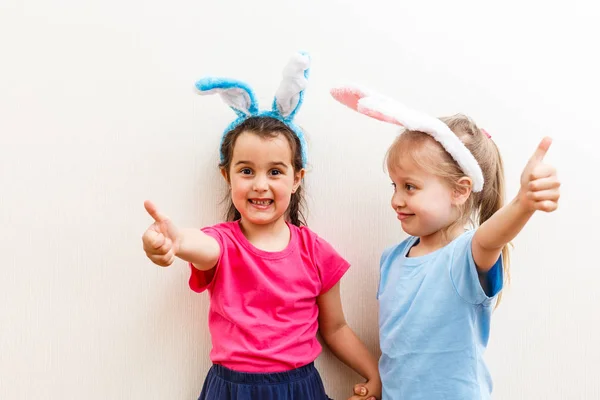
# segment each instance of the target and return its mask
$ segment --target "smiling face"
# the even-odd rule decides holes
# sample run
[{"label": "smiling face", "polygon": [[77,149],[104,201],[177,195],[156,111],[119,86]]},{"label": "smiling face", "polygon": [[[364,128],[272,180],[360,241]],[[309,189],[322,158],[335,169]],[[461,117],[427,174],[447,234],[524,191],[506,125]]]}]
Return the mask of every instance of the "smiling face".
[{"label": "smiling face", "polygon": [[241,215],[242,223],[251,226],[264,226],[284,223],[284,217],[289,206],[292,195],[300,185],[305,170],[295,171],[292,161],[292,149],[287,139],[281,133],[271,137],[262,137],[250,131],[243,131],[237,138],[234,145],[229,170],[222,173],[231,186],[231,196],[233,204]]},{"label": "smiling face", "polygon": [[394,193],[391,200],[391,207],[395,210],[405,232],[413,236],[426,237],[436,233],[456,221],[459,215],[453,201],[451,188],[440,178],[424,170],[409,159],[389,169],[389,173],[394,189]]},{"label": "smiling face", "polygon": [[387,153],[387,167],[394,189],[391,204],[405,232],[413,236],[417,236],[431,243],[443,244],[444,240],[450,239],[461,230],[469,209],[464,206],[466,201],[471,197],[472,182],[457,167],[455,162],[437,141],[425,133],[406,131],[400,135]]}]

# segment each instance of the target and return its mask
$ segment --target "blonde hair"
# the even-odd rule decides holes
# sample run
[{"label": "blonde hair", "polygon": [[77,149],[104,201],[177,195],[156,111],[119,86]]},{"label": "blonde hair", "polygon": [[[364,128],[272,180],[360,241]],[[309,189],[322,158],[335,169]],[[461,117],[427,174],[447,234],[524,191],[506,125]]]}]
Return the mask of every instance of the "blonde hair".
[{"label": "blonde hair", "polygon": [[[478,227],[504,206],[505,196],[505,186],[503,161],[496,145],[468,116],[458,114],[450,117],[440,118],[457,136],[473,155],[481,167],[485,183],[481,192],[472,192],[466,202],[460,207],[460,218],[444,230],[444,235],[451,229],[469,224],[474,228]],[[407,130],[398,136],[387,152],[386,159],[388,170],[392,170],[404,159],[409,159],[420,167],[441,178],[452,189],[459,190],[464,189],[459,181],[465,175],[456,162],[433,137],[423,132]],[[510,280],[510,274],[509,243],[502,248],[504,278],[507,284]],[[497,305],[500,303],[502,293],[499,293]]]}]

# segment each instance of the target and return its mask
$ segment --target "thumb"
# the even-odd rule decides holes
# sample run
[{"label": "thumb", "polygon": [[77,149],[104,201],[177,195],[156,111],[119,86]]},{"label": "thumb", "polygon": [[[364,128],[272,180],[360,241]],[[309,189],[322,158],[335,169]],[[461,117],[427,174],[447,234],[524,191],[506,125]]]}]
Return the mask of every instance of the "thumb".
[{"label": "thumb", "polygon": [[539,163],[542,162],[546,154],[552,143],[552,139],[549,137],[544,137],[536,149],[533,155],[530,160],[530,162],[535,162]]},{"label": "thumb", "polygon": [[368,390],[367,389],[364,385],[358,384],[354,386],[354,393],[355,395],[364,396],[368,394]]},{"label": "thumb", "polygon": [[168,220],[168,217],[159,212],[156,207],[151,201],[147,200],[144,202],[144,206],[149,215],[157,222],[160,222]]}]

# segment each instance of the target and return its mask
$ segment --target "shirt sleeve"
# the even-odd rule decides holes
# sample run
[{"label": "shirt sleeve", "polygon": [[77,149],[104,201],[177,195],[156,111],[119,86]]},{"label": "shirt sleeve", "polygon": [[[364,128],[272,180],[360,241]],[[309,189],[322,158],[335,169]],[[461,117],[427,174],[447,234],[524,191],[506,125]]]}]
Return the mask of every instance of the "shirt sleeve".
[{"label": "shirt sleeve", "polygon": [[216,265],[211,269],[203,271],[194,267],[192,263],[188,263],[191,270],[191,274],[189,280],[189,287],[195,292],[200,293],[206,290],[210,286],[213,281],[215,276],[218,272],[221,261],[223,255],[224,243],[223,235],[218,230],[213,227],[206,227],[201,229],[202,232],[214,238],[220,246],[221,251],[221,255],[220,255]]},{"label": "shirt sleeve", "polygon": [[472,249],[472,241],[475,231],[474,229],[457,238],[455,243],[450,273],[453,284],[459,296],[469,303],[474,304],[481,304],[494,298],[503,289],[503,262],[501,255],[492,268],[481,278],[484,282],[485,289],[481,284],[480,276],[473,258]]},{"label": "shirt sleeve", "polygon": [[314,249],[314,261],[318,269],[322,285],[320,294],[323,294],[330,290],[333,286],[339,282],[350,266],[349,262],[344,259],[327,241],[317,236],[315,240]]}]

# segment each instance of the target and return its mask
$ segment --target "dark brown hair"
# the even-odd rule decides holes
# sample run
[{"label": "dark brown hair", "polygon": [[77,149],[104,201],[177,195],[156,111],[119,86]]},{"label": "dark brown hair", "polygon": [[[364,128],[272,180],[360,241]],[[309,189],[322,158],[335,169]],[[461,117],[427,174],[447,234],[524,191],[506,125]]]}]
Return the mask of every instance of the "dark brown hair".
[{"label": "dark brown hair", "polygon": [[[286,138],[290,146],[292,157],[291,163],[295,174],[303,168],[301,143],[299,139],[292,129],[281,121],[275,118],[264,116],[249,117],[226,134],[221,145],[222,160],[218,167],[226,171],[227,177],[229,176],[234,147],[237,139],[242,133],[246,132],[254,134],[261,138],[274,138],[280,135]],[[285,215],[286,220],[297,226],[301,226],[306,225],[305,215],[306,204],[303,189],[301,184],[291,196],[290,203]],[[226,221],[234,221],[240,219],[241,215],[232,202],[230,192],[225,200],[228,205],[226,215]]]}]

